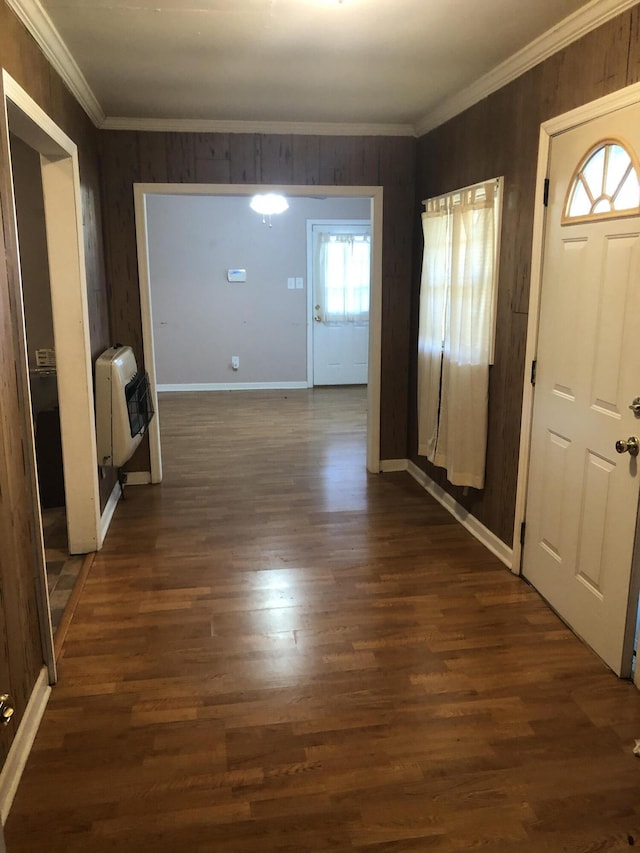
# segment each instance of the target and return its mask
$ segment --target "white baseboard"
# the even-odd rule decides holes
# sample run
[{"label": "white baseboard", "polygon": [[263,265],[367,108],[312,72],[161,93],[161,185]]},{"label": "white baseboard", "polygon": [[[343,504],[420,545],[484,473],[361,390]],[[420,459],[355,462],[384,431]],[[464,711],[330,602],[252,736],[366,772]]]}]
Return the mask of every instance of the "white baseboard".
[{"label": "white baseboard", "polygon": [[204,383],[182,384],[161,384],[157,385],[157,392],[190,392],[213,391],[256,390],[289,390],[308,389],[308,384],[306,380],[305,381],[285,382],[258,382],[236,383]]},{"label": "white baseboard", "polygon": [[513,566],[513,550],[508,546],[473,516],[413,462],[409,460],[407,469],[410,475],[433,497],[446,509],[476,538],[511,570]]},{"label": "white baseboard", "polygon": [[109,497],[101,516],[100,529],[100,537],[97,550],[101,549],[112,520],[116,508],[122,492],[120,483],[116,482]]},{"label": "white baseboard", "polygon": [[152,483],[151,474],[149,471],[139,471],[135,472],[124,472],[126,477],[125,485],[129,486],[142,485],[146,485]]},{"label": "white baseboard", "polygon": [[408,459],[390,459],[388,460],[380,460],[380,473],[404,472],[408,471]]},{"label": "white baseboard", "polygon": [[4,825],[8,817],[20,780],[34,741],[51,692],[51,688],[48,682],[48,670],[43,666],[35,684],[24,715],[19,726],[0,775],[0,821]]}]

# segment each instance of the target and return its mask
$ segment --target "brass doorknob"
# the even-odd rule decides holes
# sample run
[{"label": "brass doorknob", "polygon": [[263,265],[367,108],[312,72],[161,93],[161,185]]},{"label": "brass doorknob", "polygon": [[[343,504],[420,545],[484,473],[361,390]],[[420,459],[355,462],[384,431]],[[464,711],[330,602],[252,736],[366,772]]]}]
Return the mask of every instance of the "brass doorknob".
[{"label": "brass doorknob", "polygon": [[640,438],[632,436],[626,440],[622,439],[617,441],[615,447],[616,451],[620,454],[627,452],[632,456],[638,456],[640,449]]},{"label": "brass doorknob", "polygon": [[6,726],[10,723],[15,712],[15,708],[13,706],[13,701],[8,694],[2,694],[0,697],[0,724]]}]

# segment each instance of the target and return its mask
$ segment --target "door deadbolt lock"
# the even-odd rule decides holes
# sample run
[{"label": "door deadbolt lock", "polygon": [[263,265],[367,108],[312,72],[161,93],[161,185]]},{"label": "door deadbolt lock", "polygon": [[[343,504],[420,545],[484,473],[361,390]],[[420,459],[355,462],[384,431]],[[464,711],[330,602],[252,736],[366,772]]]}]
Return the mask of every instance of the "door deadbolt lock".
[{"label": "door deadbolt lock", "polygon": [[620,454],[627,452],[632,456],[638,456],[640,449],[640,439],[635,436],[631,436],[626,440],[622,439],[617,441],[615,447],[616,451]]},{"label": "door deadbolt lock", "polygon": [[13,701],[8,694],[2,694],[0,697],[0,725],[7,726],[11,721],[15,712],[13,705]]},{"label": "door deadbolt lock", "polygon": [[632,404],[628,408],[633,411],[636,417],[640,417],[640,396],[633,399]]}]

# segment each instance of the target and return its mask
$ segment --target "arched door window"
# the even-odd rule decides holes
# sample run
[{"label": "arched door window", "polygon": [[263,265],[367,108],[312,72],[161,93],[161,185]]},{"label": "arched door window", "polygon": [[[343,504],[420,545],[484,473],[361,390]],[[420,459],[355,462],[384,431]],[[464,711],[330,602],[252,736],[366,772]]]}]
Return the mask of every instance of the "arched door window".
[{"label": "arched door window", "polygon": [[576,170],[570,183],[563,211],[562,224],[610,218],[640,214],[640,171],[637,158],[630,148],[619,139],[608,139],[598,143],[588,151]]}]

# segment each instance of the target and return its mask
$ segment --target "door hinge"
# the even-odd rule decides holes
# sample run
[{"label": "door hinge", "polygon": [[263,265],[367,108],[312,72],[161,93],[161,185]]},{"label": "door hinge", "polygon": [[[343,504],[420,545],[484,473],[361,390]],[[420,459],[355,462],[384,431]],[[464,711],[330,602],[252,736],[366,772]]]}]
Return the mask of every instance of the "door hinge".
[{"label": "door hinge", "polygon": [[545,178],[544,182],[543,201],[544,206],[548,208],[549,194],[550,186],[550,182],[549,178]]},{"label": "door hinge", "polygon": [[533,359],[531,366],[531,370],[530,381],[534,387],[536,383],[537,369],[537,359]]},{"label": "door hinge", "polygon": [[525,542],[525,540],[526,522],[524,520],[521,524],[520,531],[520,542],[521,546],[524,546]]}]

